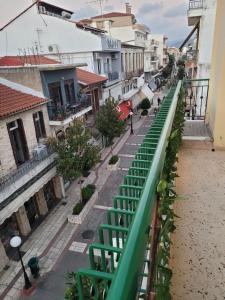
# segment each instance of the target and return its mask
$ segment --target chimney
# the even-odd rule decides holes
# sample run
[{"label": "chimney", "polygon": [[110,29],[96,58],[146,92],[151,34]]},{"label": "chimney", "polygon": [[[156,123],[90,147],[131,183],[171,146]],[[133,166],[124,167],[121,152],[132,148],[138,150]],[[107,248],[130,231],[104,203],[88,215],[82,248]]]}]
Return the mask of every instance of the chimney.
[{"label": "chimney", "polygon": [[131,14],[131,5],[127,2],[126,4],[125,2],[126,8],[126,12],[127,14]]}]

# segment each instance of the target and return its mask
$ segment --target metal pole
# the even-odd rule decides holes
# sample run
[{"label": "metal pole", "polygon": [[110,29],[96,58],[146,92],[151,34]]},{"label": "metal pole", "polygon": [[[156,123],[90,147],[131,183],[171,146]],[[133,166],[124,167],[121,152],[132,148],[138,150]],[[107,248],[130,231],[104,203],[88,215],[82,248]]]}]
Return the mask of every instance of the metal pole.
[{"label": "metal pole", "polygon": [[27,274],[25,270],[25,269],[22,258],[21,253],[19,247],[17,248],[18,252],[18,253],[22,267],[24,275],[24,280],[25,284],[24,285],[24,289],[26,289],[26,290],[31,288],[32,287],[32,283],[31,283]]},{"label": "metal pole", "polygon": [[131,121],[131,127],[130,134],[134,134],[133,127],[132,114],[130,115]]}]

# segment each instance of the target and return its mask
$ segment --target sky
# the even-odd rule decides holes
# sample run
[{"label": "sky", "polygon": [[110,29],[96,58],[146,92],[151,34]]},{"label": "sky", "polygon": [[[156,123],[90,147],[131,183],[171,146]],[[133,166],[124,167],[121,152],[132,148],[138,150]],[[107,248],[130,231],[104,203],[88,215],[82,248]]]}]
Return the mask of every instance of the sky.
[{"label": "sky", "polygon": [[[187,35],[191,30],[187,25],[187,10],[188,0],[110,0],[102,0],[103,13],[115,11],[125,12],[125,2],[129,2],[132,7],[132,13],[134,13],[138,22],[146,25],[151,29],[152,33],[157,33],[164,34],[168,37],[170,42],[184,40]],[[97,0],[47,0],[45,1],[68,9],[74,12],[73,18],[77,20],[100,14],[100,6]],[[34,0],[0,0],[0,26],[2,26],[32,3]]]}]

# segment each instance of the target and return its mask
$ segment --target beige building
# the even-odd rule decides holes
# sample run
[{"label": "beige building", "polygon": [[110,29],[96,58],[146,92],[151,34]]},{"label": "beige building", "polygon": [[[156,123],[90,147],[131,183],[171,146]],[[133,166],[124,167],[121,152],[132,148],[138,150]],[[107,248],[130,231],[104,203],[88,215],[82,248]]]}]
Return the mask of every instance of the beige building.
[{"label": "beige building", "polygon": [[4,268],[8,261],[14,254],[10,246],[10,238],[15,235],[20,235],[24,241],[31,231],[37,227],[49,210],[55,206],[64,194],[63,184],[61,178],[56,174],[55,159],[55,154],[50,151],[46,144],[46,140],[50,133],[49,120],[47,110],[47,100],[42,93],[2,78],[0,78],[0,186],[0,271]]},{"label": "beige building", "polygon": [[214,146],[217,148],[221,148],[225,149],[225,124],[224,120],[225,114],[225,54],[225,36],[224,32],[225,24],[225,4],[224,0],[217,0],[217,8],[215,26],[213,42],[214,47],[212,51],[210,79],[208,104],[206,116],[206,120],[211,130],[213,136]]}]

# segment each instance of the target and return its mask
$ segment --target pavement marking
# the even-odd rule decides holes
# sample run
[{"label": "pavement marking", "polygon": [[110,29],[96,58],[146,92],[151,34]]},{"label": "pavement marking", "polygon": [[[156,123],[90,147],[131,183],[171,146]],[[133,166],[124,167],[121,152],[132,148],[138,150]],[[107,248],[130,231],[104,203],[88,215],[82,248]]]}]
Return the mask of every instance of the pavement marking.
[{"label": "pavement marking", "polygon": [[117,154],[122,157],[134,158],[135,156],[136,155],[128,154]]},{"label": "pavement marking", "polygon": [[182,140],[187,140],[202,141],[211,141],[211,138],[208,136],[182,136]]},{"label": "pavement marking", "polygon": [[141,137],[145,137],[145,135],[143,134],[138,134],[137,136]]},{"label": "pavement marking", "polygon": [[119,167],[118,169],[124,171],[128,171],[130,169],[128,168],[123,168]]},{"label": "pavement marking", "polygon": [[70,252],[71,251],[82,253],[84,252],[87,245],[87,243],[78,242],[74,241],[69,248]]},{"label": "pavement marking", "polygon": [[99,205],[95,205],[94,208],[96,208],[104,210],[108,210],[114,208],[112,207],[105,206]]},{"label": "pavement marking", "polygon": [[141,146],[141,144],[139,143],[126,143],[125,145],[137,146]]}]

